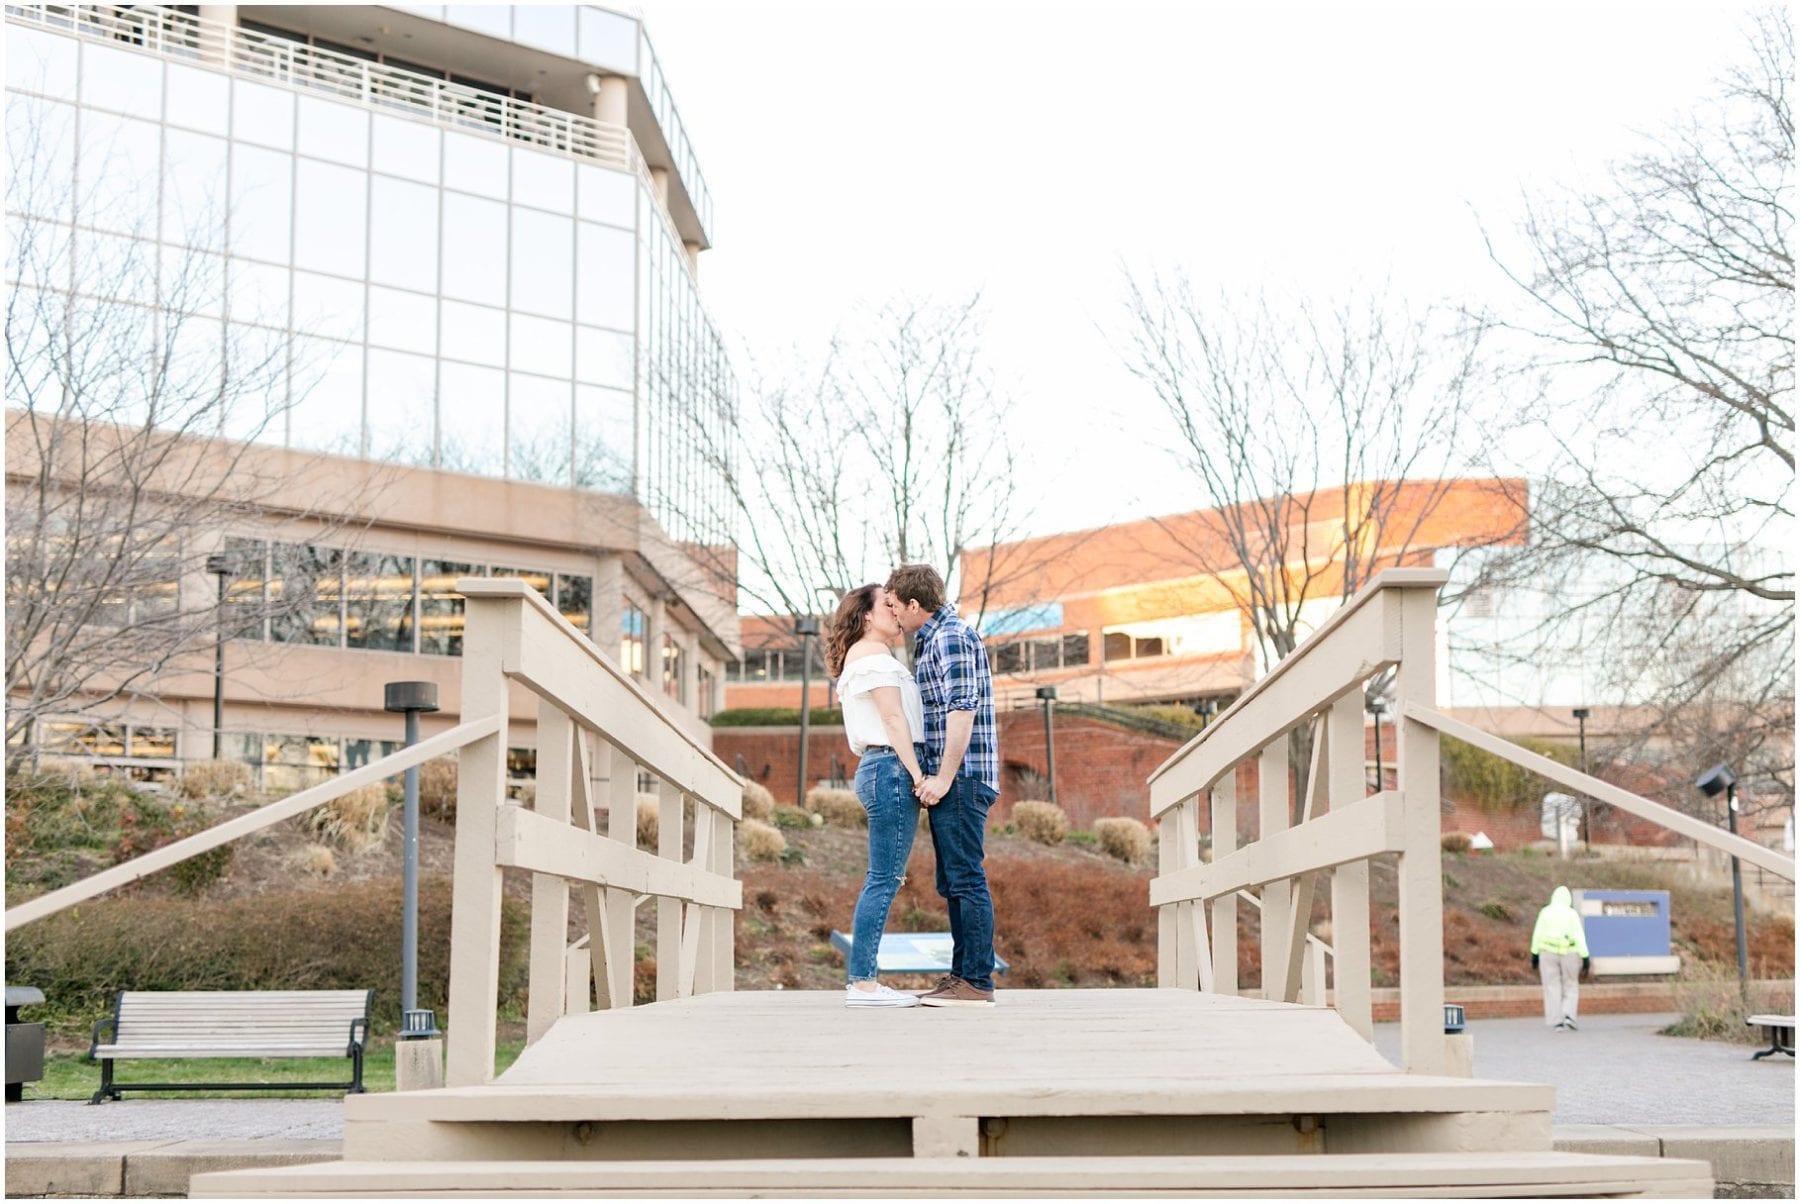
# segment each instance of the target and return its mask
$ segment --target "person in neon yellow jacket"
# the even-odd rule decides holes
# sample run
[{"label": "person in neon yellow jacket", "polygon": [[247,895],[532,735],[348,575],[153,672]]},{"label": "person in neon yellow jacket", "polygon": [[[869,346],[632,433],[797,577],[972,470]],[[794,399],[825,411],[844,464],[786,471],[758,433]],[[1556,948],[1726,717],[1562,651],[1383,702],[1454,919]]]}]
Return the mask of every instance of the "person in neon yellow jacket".
[{"label": "person in neon yellow jacket", "polygon": [[1538,914],[1531,941],[1530,952],[1533,967],[1539,971],[1543,987],[1546,1024],[1558,1030],[1571,1031],[1576,1029],[1580,977],[1589,965],[1589,953],[1581,917],[1573,906],[1570,888],[1559,885],[1553,891],[1550,902]]}]

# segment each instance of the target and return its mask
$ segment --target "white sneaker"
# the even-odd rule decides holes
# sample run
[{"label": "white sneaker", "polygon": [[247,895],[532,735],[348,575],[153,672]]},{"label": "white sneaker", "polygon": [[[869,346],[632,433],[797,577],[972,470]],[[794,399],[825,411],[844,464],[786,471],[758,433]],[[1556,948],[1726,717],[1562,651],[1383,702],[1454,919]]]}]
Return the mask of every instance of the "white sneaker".
[{"label": "white sneaker", "polygon": [[879,983],[871,991],[848,984],[845,989],[845,1006],[850,1007],[914,1007],[920,1005],[917,995],[900,992]]}]

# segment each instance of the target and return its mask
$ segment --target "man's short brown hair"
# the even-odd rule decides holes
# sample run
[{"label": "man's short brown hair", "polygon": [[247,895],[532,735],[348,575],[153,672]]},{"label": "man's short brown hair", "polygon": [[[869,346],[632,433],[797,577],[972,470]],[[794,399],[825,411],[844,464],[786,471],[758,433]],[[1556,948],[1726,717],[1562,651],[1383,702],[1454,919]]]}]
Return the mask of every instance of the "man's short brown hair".
[{"label": "man's short brown hair", "polygon": [[885,588],[903,604],[910,601],[917,601],[924,610],[934,613],[944,605],[946,597],[945,583],[935,568],[927,563],[902,564],[889,575]]}]

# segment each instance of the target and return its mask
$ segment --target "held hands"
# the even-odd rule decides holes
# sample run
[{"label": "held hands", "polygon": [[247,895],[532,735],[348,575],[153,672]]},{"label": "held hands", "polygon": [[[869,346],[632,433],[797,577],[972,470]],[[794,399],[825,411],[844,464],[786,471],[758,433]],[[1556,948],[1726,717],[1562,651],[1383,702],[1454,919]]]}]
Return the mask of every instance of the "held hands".
[{"label": "held hands", "polygon": [[935,806],[948,792],[954,779],[940,774],[935,776],[924,778],[915,783],[914,792],[922,804],[927,807]]},{"label": "held hands", "polygon": [[1540,965],[1540,954],[1534,953],[1530,955],[1532,970],[1538,970]]}]

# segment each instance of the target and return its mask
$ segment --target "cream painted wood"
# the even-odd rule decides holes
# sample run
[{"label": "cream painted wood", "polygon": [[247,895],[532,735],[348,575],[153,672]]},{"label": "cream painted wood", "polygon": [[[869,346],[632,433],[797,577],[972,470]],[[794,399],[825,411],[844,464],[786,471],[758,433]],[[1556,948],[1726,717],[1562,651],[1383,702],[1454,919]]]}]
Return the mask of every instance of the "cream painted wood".
[{"label": "cream painted wood", "polygon": [[[1177,908],[1166,906],[1154,907],[1157,919],[1158,962],[1157,981],[1160,987],[1174,987],[1179,985],[1178,965],[1180,934]],[[1157,839],[1158,877],[1166,877],[1180,867],[1174,819],[1166,813],[1152,822],[1156,825]]]},{"label": "cream painted wood", "polygon": [[506,662],[506,673],[623,749],[639,765],[658,778],[668,780],[737,819],[741,812],[741,779],[689,733],[683,720],[665,710],[665,702],[617,667],[531,588],[514,579],[464,578],[456,584],[475,610],[477,601],[509,611],[518,628],[513,657]]},{"label": "cream painted wood", "polygon": [[1151,814],[1155,817],[1187,795],[1204,790],[1226,771],[1259,750],[1273,736],[1285,731],[1333,701],[1351,683],[1361,683],[1400,657],[1399,611],[1386,600],[1392,595],[1421,591],[1433,596],[1449,578],[1443,570],[1398,568],[1384,570],[1327,620],[1294,653],[1245,691],[1225,713],[1151,774]]},{"label": "cream painted wood", "polygon": [[[526,1043],[535,1042],[565,1011],[568,995],[566,976],[568,956],[569,882],[562,876],[546,873],[533,873],[532,884]],[[538,746],[533,810],[548,823],[566,827],[572,817],[574,726],[560,709],[540,699],[537,720]]]},{"label": "cream painted wood", "polygon": [[[691,902],[685,905],[680,953],[679,995],[684,996],[706,991],[711,974],[711,959],[703,956],[703,946],[707,935],[704,909]],[[690,866],[701,866],[709,863],[711,847],[717,831],[711,824],[697,824]]]},{"label": "cream painted wood", "polygon": [[[1340,864],[1331,871],[1331,910],[1334,1004],[1341,1017],[1366,1040],[1373,1040],[1369,882],[1369,862],[1360,860]],[[1345,693],[1327,710],[1323,728],[1328,740],[1327,771],[1321,806],[1328,807],[1364,797],[1368,788],[1364,770],[1364,726],[1361,690]]]},{"label": "cream painted wood", "polygon": [[[683,904],[679,897],[659,895],[656,906],[657,1000],[667,1000],[679,997],[681,928]],[[657,789],[658,803],[658,856],[672,862],[679,862],[683,857],[684,834],[684,793],[672,783],[659,780]],[[695,806],[695,824],[705,822],[709,812],[704,807]]]},{"label": "cream painted wood", "polygon": [[1403,709],[1402,718],[1432,728],[1534,772],[1572,790],[1579,792],[1767,870],[1791,882],[1795,880],[1795,859],[1676,810],[1556,762],[1442,713],[1425,704],[1410,704]]},{"label": "cream painted wood", "polygon": [[1256,841],[1236,852],[1220,858],[1215,834],[1215,861],[1151,882],[1151,898],[1154,906],[1189,898],[1210,899],[1247,887],[1259,886],[1359,859],[1396,852],[1402,848],[1403,795],[1398,791],[1388,791],[1334,810],[1302,827],[1291,828],[1269,839]]},{"label": "cream painted wood", "polygon": [[614,1009],[633,1007],[635,1000],[634,970],[636,953],[635,932],[635,917],[637,897],[632,891],[608,886],[601,892],[604,920],[604,960],[608,993],[605,1006]]},{"label": "cream painted wood", "polygon": [[915,1158],[975,1158],[981,1154],[980,1129],[980,1118],[971,1116],[948,1117],[915,1117],[912,1121],[913,1154]]},{"label": "cream painted wood", "polygon": [[[1199,982],[1198,962],[1199,954],[1193,917],[1194,902],[1182,901],[1172,905],[1178,930],[1174,979],[1166,984],[1190,990],[1197,989]],[[1192,816],[1186,803],[1164,814],[1164,820],[1169,825],[1175,859],[1184,868],[1198,863],[1197,833],[1192,830]]]},{"label": "cream painted wood", "polygon": [[[1238,956],[1238,921],[1236,893],[1226,892],[1211,903],[1215,990],[1227,995],[1236,995],[1238,988],[1237,968]],[[1236,777],[1235,768],[1223,776],[1211,789],[1212,864],[1217,865],[1222,858],[1229,858],[1237,848]],[[1153,904],[1156,899],[1157,882],[1151,884]]]},{"label": "cream painted wood", "polygon": [[494,855],[499,865],[555,875],[573,881],[595,882],[624,893],[696,900],[713,907],[735,908],[741,904],[741,883],[681,861],[666,860],[649,851],[632,848],[527,810],[510,806],[502,809],[498,818]]},{"label": "cream painted wood", "polygon": [[[1309,934],[1318,873],[1302,874],[1291,880],[1291,895],[1283,955],[1286,977],[1279,998],[1290,1003],[1301,998],[1303,976],[1310,972],[1305,947]],[[1328,801],[1323,796],[1325,783],[1322,768],[1327,752],[1326,724],[1316,721],[1311,729],[1312,740],[1302,815],[1303,824],[1329,809]],[[1321,999],[1323,992],[1323,979],[1319,979],[1317,989]]]},{"label": "cream painted wood", "polygon": [[[606,771],[598,766],[607,747],[595,734],[577,726],[574,747],[572,822],[578,831],[593,835],[599,835],[611,820],[600,812],[608,782],[595,776]],[[576,882],[575,889],[581,901],[587,932],[582,942],[587,963],[583,978],[581,1013],[588,1011],[594,1006],[607,1007],[610,996],[605,961],[605,915],[602,889],[596,882]]]},{"label": "cream painted wood", "polygon": [[51,915],[106,892],[131,883],[197,855],[305,813],[364,787],[499,732],[501,720],[489,716],[471,718],[444,732],[325,782],[66,886],[21,903],[5,912],[5,931]]},{"label": "cream painted wood", "polygon": [[[1215,977],[1206,920],[1206,906],[1202,901],[1177,905],[1194,952],[1200,990],[1209,992],[1215,989]],[[1200,864],[1198,841],[1200,799],[1196,796],[1186,801],[1180,809],[1184,859],[1190,864]]]},{"label": "cream painted wood", "polygon": [[738,901],[733,907],[712,907],[714,927],[712,946],[714,961],[711,989],[715,991],[731,991],[735,989],[735,914],[741,907],[741,885],[735,878],[734,822],[726,813],[711,809],[709,813],[715,829],[713,874],[717,877],[733,883],[738,892]]},{"label": "cream painted wood", "polygon": [[591,954],[589,950],[590,937],[584,934],[569,945],[565,957],[566,968],[564,981],[565,991],[564,1013],[570,1015],[583,1014],[591,1010],[592,972]]},{"label": "cream painted wood", "polygon": [[453,874],[450,966],[449,970],[446,1085],[453,1087],[486,1083],[494,1075],[502,876],[495,854],[498,813],[505,799],[508,688],[502,665],[518,655],[519,626],[500,608],[470,604],[466,609],[460,704],[465,717],[498,720],[493,734],[465,746],[459,757]]},{"label": "cream painted wood", "polygon": [[[1447,1060],[1443,1030],[1443,952],[1440,761],[1437,733],[1414,719],[1401,722],[1396,756],[1399,792],[1404,800],[1402,849],[1398,869],[1399,953],[1403,1065],[1411,1073],[1442,1074]],[[1433,704],[1436,676],[1436,591],[1409,591],[1397,600],[1402,614],[1403,651],[1395,677],[1396,712],[1403,713],[1408,706]]]},{"label": "cream painted wood", "polygon": [[[1259,936],[1261,955],[1261,988],[1265,999],[1280,1000],[1285,998],[1288,966],[1287,938],[1291,905],[1291,873],[1262,883],[1262,912]],[[1291,827],[1291,805],[1288,762],[1287,736],[1283,734],[1264,746],[1259,755],[1259,829],[1253,850],[1271,849]]]}]

